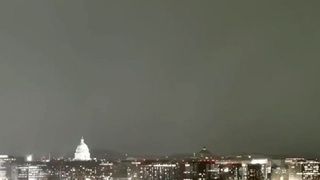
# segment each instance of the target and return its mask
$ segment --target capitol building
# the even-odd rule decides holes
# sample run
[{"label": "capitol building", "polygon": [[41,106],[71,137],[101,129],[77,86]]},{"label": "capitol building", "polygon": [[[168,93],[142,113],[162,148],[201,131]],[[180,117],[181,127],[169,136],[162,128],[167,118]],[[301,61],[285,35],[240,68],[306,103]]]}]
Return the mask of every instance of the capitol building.
[{"label": "capitol building", "polygon": [[91,160],[90,155],[89,149],[87,145],[85,143],[83,137],[82,137],[80,141],[80,143],[77,147],[74,155],[74,159],[72,160],[79,161],[87,161]]}]

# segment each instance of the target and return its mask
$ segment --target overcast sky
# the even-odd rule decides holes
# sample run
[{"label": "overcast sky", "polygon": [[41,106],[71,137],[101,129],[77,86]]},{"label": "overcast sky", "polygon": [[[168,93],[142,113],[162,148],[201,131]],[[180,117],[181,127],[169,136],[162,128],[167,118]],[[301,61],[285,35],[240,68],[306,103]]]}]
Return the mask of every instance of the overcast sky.
[{"label": "overcast sky", "polygon": [[30,0],[26,1],[8,0],[0,2],[0,137],[0,153],[68,152],[73,151],[83,135],[90,149],[100,148],[135,154],[169,154],[177,152],[194,152],[204,146],[216,154],[225,154],[239,152],[296,153],[318,153],[320,146],[320,102],[320,22],[320,1],[240,1],[170,0],[158,1],[122,0],[98,1],[86,0],[54,1]]}]

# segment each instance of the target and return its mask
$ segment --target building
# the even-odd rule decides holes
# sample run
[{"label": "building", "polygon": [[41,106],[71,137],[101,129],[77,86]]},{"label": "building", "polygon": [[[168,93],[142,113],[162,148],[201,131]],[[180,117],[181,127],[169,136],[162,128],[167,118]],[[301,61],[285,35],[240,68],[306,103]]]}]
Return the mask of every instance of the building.
[{"label": "building", "polygon": [[19,180],[42,180],[47,178],[48,174],[46,170],[45,170],[47,165],[46,164],[46,163],[35,161],[27,161],[19,163],[17,170],[17,175]]},{"label": "building", "polygon": [[183,179],[204,179],[208,180],[219,179],[220,177],[220,165],[216,163],[216,161],[212,159],[211,160],[207,159],[208,160],[200,159],[186,159],[179,163],[180,165],[181,173],[182,171],[181,177],[183,177]]},{"label": "building", "polygon": [[16,175],[17,173],[17,169],[16,158],[6,155],[0,155],[0,179],[3,180],[13,179],[17,179]]},{"label": "building", "polygon": [[102,162],[93,160],[91,161],[73,161],[57,160],[53,160],[49,162],[46,162],[46,167],[45,172],[47,172],[48,178],[49,179],[59,179],[63,180],[72,179],[103,179],[108,177],[110,173],[108,170],[105,170],[106,166],[107,165],[101,166]]},{"label": "building", "polygon": [[285,163],[285,159],[283,158],[279,158],[275,159],[272,159],[272,175],[271,173],[272,180],[289,180],[288,167]]},{"label": "building", "polygon": [[91,160],[90,155],[89,149],[87,145],[85,143],[83,137],[82,137],[80,141],[80,143],[77,147],[74,155],[74,160],[77,161],[87,161]]},{"label": "building", "polygon": [[288,179],[310,179],[314,180],[316,179],[320,179],[320,162],[317,160],[310,160],[302,158],[287,158],[285,161],[288,167]]},{"label": "building", "polygon": [[258,180],[267,180],[271,179],[271,160],[262,156],[235,156],[233,157],[226,157],[221,160],[217,163],[219,164],[222,171],[221,173],[224,178],[222,178],[223,180],[226,176],[229,179],[237,179]]}]

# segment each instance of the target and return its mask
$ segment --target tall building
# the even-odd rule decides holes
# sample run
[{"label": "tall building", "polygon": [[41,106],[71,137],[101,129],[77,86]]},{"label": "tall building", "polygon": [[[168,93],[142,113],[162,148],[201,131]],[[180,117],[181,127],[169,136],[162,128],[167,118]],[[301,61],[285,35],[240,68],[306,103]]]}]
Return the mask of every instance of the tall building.
[{"label": "tall building", "polygon": [[76,161],[87,161],[91,160],[90,155],[89,149],[87,145],[85,143],[83,138],[82,136],[80,143],[77,147],[75,152],[74,159]]}]

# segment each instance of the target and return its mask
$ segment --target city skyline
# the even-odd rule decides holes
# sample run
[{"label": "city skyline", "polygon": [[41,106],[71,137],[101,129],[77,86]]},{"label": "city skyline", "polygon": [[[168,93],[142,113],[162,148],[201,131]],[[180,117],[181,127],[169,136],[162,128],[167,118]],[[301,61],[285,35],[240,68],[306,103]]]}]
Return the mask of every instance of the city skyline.
[{"label": "city skyline", "polygon": [[91,149],[105,149],[123,153],[164,155],[178,153],[192,153],[205,146],[216,154],[231,154],[245,152],[251,153],[319,155],[320,143],[318,143],[320,119],[319,105],[320,93],[320,85],[318,81],[320,64],[319,57],[320,29],[318,21],[320,1],[283,1],[279,2],[233,1],[191,1],[187,0],[167,1],[50,1],[31,0],[27,1],[12,1],[0,1],[0,83],[0,136],[0,154],[16,154],[54,152],[73,152],[80,136],[84,136]]},{"label": "city skyline", "polygon": [[205,146],[199,147],[195,150],[193,149],[189,149],[185,152],[174,152],[170,154],[158,154],[147,152],[134,153],[128,152],[124,152],[116,151],[108,149],[92,149],[84,142],[84,138],[85,137],[81,136],[80,143],[73,147],[73,151],[64,152],[60,151],[54,152],[27,152],[15,154],[8,154],[3,156],[22,157],[26,159],[31,159],[36,161],[51,160],[58,160],[81,161],[94,161],[102,159],[106,160],[127,159],[143,159],[147,158],[156,159],[180,159],[196,157],[203,157],[202,153],[206,155],[217,160],[227,158],[247,157],[259,159],[260,158],[280,159],[291,158],[299,158],[320,159],[319,155],[315,153],[315,154],[284,153],[280,154],[267,153],[261,152],[253,152],[249,150],[245,152],[238,152],[236,151],[232,153],[219,153],[213,152]]}]

